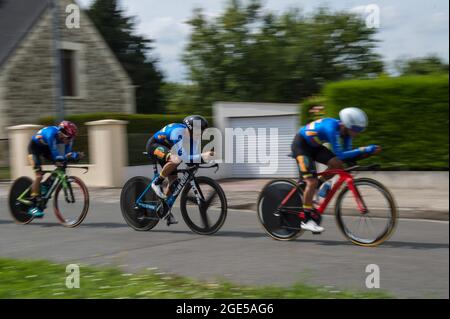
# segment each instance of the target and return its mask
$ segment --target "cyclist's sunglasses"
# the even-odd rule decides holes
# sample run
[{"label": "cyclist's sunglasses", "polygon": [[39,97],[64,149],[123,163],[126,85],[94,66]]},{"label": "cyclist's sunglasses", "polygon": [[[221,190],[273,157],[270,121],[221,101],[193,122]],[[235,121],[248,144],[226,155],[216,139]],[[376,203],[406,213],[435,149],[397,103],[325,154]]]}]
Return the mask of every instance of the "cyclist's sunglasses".
[{"label": "cyclist's sunglasses", "polygon": [[66,133],[64,130],[60,130],[61,135],[62,133],[62,138],[65,139],[70,140],[71,139]]},{"label": "cyclist's sunglasses", "polygon": [[357,126],[353,126],[352,125],[351,130],[357,133],[360,133],[364,131],[365,129],[365,128]]}]

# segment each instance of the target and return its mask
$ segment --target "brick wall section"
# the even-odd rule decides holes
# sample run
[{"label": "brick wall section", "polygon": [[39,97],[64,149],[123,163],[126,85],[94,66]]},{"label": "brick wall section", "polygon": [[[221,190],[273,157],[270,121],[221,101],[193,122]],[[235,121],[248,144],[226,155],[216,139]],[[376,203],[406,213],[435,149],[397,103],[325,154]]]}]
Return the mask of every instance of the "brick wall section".
[{"label": "brick wall section", "polygon": [[[53,69],[52,32],[51,28],[52,24],[50,10],[47,10],[13,55],[0,70],[0,86],[3,86],[2,115],[6,121],[7,126],[28,123],[35,123],[41,116],[54,115],[55,107]],[[84,81],[85,95],[81,98],[75,98],[65,99],[65,106],[66,114],[71,114],[95,112],[134,112],[134,97],[133,88],[129,78],[106,44],[85,14],[81,13],[80,29],[68,29],[65,25],[66,16],[65,7],[73,1],[67,0],[61,1],[60,31],[63,42],[69,42],[83,45],[84,50],[82,57],[85,68]]]}]

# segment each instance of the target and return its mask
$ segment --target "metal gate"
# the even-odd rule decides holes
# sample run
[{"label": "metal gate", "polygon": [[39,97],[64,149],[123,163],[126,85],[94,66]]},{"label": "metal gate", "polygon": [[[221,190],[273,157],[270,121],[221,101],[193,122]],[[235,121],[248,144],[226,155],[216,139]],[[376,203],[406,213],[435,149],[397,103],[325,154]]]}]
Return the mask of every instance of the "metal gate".
[{"label": "metal gate", "polygon": [[[296,165],[295,160],[287,156],[291,151],[291,144],[299,128],[298,120],[298,116],[294,115],[287,115],[285,116],[242,117],[230,119],[230,125],[233,129],[242,128],[244,131],[249,128],[253,128],[256,133],[259,128],[265,129],[266,135],[261,135],[257,134],[256,138],[256,145],[253,145],[255,139],[251,139],[245,138],[242,144],[242,139],[234,138],[234,159],[236,160],[237,154],[244,155],[245,163],[233,163],[231,172],[233,178],[249,178],[272,177],[295,177],[299,174]],[[259,162],[259,153],[265,151],[260,149],[260,145],[265,145],[266,155],[272,154],[270,157],[272,161],[272,167],[276,166],[276,170],[268,172],[269,164]],[[270,128],[278,128],[277,144],[275,150],[271,145],[269,136]],[[257,159],[255,163],[248,162],[250,158]],[[273,159],[277,164],[275,165]]]}]

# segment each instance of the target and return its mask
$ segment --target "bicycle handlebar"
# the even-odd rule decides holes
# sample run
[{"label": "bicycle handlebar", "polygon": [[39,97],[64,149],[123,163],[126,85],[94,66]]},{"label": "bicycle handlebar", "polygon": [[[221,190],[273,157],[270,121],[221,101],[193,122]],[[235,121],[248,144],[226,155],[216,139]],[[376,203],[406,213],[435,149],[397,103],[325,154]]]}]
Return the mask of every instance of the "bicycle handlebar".
[{"label": "bicycle handlebar", "polygon": [[[56,169],[61,169],[61,168],[65,170],[66,168],[79,169],[85,170],[86,171],[82,174],[86,174],[89,170],[89,166],[79,166],[67,165],[67,162],[62,162],[62,165],[56,165],[55,163]],[[53,170],[42,170],[42,173],[46,174],[47,173],[52,173],[55,171]]]},{"label": "bicycle handlebar", "polygon": [[184,169],[180,169],[176,170],[176,173],[180,173],[189,172],[193,170],[201,168],[202,169],[216,168],[216,171],[214,172],[217,172],[219,168],[219,164],[216,163],[208,166],[205,166],[205,164],[194,164],[188,165],[188,168]]},{"label": "bicycle handlebar", "polygon": [[65,168],[81,169],[85,170],[84,174],[86,174],[89,170],[89,166],[65,166]]}]

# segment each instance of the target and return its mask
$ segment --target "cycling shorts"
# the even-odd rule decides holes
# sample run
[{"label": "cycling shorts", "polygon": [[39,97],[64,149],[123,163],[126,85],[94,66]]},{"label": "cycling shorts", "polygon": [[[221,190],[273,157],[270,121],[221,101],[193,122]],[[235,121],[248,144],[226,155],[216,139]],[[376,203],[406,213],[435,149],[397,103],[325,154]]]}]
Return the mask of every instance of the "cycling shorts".
[{"label": "cycling shorts", "polygon": [[317,173],[316,162],[318,162],[327,165],[330,160],[336,157],[334,153],[324,146],[322,145],[315,147],[311,146],[301,135],[296,135],[296,136],[292,144],[292,149],[293,157],[297,160],[298,166],[299,164],[300,177],[303,178],[317,177]]}]

